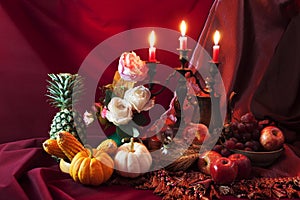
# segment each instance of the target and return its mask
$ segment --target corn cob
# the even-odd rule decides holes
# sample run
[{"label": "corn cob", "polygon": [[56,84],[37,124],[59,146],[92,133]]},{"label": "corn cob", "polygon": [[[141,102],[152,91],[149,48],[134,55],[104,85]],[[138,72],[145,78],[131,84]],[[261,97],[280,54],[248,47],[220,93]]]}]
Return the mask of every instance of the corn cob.
[{"label": "corn cob", "polygon": [[44,141],[42,145],[44,150],[49,154],[56,157],[64,159],[68,158],[67,157],[59,147],[57,143],[57,140],[55,139],[48,139]]},{"label": "corn cob", "polygon": [[71,161],[77,153],[81,151],[86,150],[82,144],[70,133],[66,131],[62,131],[57,133],[57,143],[59,147],[68,158]]}]

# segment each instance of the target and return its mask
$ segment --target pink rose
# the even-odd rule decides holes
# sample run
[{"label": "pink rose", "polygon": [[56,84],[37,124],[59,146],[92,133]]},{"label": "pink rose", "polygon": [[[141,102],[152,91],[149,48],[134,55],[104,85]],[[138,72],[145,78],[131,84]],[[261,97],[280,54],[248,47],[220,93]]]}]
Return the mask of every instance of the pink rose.
[{"label": "pink rose", "polygon": [[148,70],[148,68],[145,62],[141,60],[139,56],[137,56],[135,52],[125,52],[120,56],[118,68],[119,75],[120,73],[121,78],[127,81],[131,81],[135,82],[144,80],[147,76]]}]

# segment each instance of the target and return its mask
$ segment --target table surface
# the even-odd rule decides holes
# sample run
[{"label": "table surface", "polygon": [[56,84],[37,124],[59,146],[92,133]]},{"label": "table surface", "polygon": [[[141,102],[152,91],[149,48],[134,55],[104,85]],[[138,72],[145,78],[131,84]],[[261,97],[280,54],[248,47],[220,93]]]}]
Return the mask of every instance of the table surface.
[{"label": "table surface", "polygon": [[[23,140],[2,144],[0,146],[0,157],[1,161],[0,170],[0,196],[15,199],[94,199],[98,198],[102,199],[137,199],[142,197],[144,200],[149,199],[161,199],[162,197],[156,195],[150,190],[138,190],[131,186],[111,185],[113,186],[102,185],[95,187],[84,186],[78,183],[75,183],[68,174],[61,172],[56,161],[42,149],[42,142],[48,138],[34,138],[32,139]],[[255,168],[255,172],[260,176],[271,177],[296,176],[300,176],[300,158],[295,155],[288,145],[285,145],[285,152],[275,164],[268,168]]]}]

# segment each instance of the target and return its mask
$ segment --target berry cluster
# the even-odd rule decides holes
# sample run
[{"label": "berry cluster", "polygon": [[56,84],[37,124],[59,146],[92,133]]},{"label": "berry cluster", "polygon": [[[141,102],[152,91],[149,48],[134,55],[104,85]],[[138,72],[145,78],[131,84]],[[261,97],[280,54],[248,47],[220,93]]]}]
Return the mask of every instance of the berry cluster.
[{"label": "berry cluster", "polygon": [[219,153],[223,156],[227,157],[231,154],[231,150],[235,149],[249,151],[262,151],[263,149],[261,143],[259,142],[261,130],[266,126],[272,124],[272,122],[268,120],[259,121],[255,118],[253,114],[249,112],[242,116],[239,120],[233,121],[224,125],[221,136],[218,143],[214,146],[213,150]]}]

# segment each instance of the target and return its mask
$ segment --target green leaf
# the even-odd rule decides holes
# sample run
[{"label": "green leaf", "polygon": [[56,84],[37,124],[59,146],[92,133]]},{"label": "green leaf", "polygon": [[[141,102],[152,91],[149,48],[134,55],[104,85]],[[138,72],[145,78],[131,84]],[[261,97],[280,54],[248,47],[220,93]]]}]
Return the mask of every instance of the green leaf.
[{"label": "green leaf", "polygon": [[66,98],[70,98],[70,97],[72,93],[68,90],[66,90],[64,94],[65,99]]},{"label": "green leaf", "polygon": [[58,74],[57,76],[58,78],[60,83],[64,83],[64,81],[62,77],[62,74]]},{"label": "green leaf", "polygon": [[55,74],[48,74],[49,77],[53,80],[57,79]]},{"label": "green leaf", "polygon": [[[121,127],[117,126],[116,128],[116,132],[119,136],[121,139],[126,138],[130,138],[132,134],[130,135],[126,133],[127,132],[131,133],[129,132],[133,130],[132,129],[130,126],[126,126],[126,125],[124,126],[119,126]],[[126,130],[126,132],[125,131],[123,130]]]},{"label": "green leaf", "polygon": [[53,88],[49,87],[48,90],[49,93],[56,96],[57,94],[58,96],[60,92]]},{"label": "green leaf", "polygon": [[65,91],[68,90],[69,84],[69,78],[67,77],[64,82],[64,89]]},{"label": "green leaf", "polygon": [[56,83],[56,82],[51,81],[47,80],[47,81],[49,84],[48,88],[52,88],[58,91],[61,91]]},{"label": "green leaf", "polygon": [[46,96],[47,96],[53,100],[60,102],[61,102],[61,99],[58,97],[47,94]]}]

